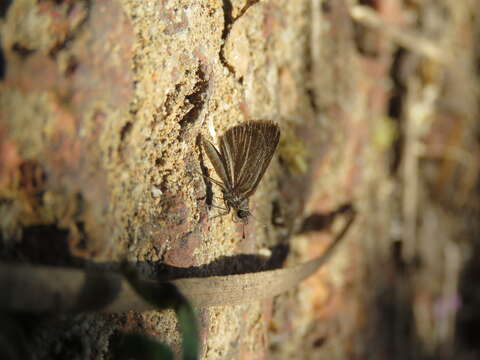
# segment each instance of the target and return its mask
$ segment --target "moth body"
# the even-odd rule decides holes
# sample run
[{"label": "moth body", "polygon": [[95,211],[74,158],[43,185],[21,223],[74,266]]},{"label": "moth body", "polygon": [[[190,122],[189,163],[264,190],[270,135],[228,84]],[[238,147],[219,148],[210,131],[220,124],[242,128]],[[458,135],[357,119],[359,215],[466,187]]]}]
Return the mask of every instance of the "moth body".
[{"label": "moth body", "polygon": [[242,222],[247,225],[248,221],[248,218],[251,214],[249,210],[249,199],[245,198],[243,199],[235,196],[232,192],[228,192],[223,189],[223,198],[225,205],[227,209],[226,213],[229,213],[231,208],[233,208],[234,212],[232,215],[232,220],[235,222]]},{"label": "moth body", "polygon": [[249,198],[255,191],[268,166],[278,144],[280,135],[280,127],[271,121],[263,120],[257,120],[244,123],[228,129],[220,139],[220,151],[209,141],[202,138],[203,147],[221,181],[210,179],[216,184],[221,187],[225,206],[225,213],[219,215],[225,215],[234,209],[233,221],[247,223],[250,215],[249,206]]}]

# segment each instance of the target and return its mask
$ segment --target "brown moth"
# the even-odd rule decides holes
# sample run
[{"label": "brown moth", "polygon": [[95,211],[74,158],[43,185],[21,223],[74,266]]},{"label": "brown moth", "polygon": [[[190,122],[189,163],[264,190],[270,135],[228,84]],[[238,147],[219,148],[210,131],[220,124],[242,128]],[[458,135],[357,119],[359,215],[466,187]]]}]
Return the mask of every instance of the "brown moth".
[{"label": "brown moth", "polygon": [[202,138],[203,147],[221,181],[210,179],[222,189],[223,198],[226,209],[220,216],[228,214],[234,208],[233,221],[247,224],[250,213],[248,204],[249,198],[255,191],[269,164],[278,144],[280,136],[280,128],[274,122],[266,120],[258,120],[246,122],[228,129],[220,139],[220,151],[208,140]]}]

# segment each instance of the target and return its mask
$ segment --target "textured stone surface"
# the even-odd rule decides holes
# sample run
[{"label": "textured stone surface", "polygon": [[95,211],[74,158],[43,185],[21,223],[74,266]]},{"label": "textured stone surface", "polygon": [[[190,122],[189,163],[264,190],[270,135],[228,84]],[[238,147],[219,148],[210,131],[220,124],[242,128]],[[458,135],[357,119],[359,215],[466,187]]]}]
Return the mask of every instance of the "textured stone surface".
[{"label": "textured stone surface", "polygon": [[[299,212],[329,212],[345,199],[326,199],[326,190],[318,190],[317,181],[328,167],[327,121],[315,117],[311,96],[313,84],[304,53],[308,54],[309,6],[307,2],[253,2],[187,1],[62,2],[33,3],[25,0],[16,2],[10,7],[3,25],[6,75],[2,85],[2,172],[0,178],[3,191],[13,202],[2,206],[3,214],[14,214],[3,219],[2,230],[6,238],[22,243],[22,229],[32,225],[52,226],[65,231],[69,252],[83,261],[110,264],[122,260],[133,261],[146,276],[154,276],[159,268],[174,274],[176,269],[207,264],[226,256],[269,253],[268,247],[285,245]],[[205,183],[198,174],[200,157],[196,139],[200,133],[213,140],[231,126],[246,119],[272,118],[279,123],[284,134],[279,150],[251,203],[256,219],[244,228],[232,222],[229,216],[209,220],[205,200]],[[311,316],[315,308],[321,308],[326,289],[323,280],[312,281],[287,303],[279,298],[273,339],[269,336],[274,310],[272,301],[225,308],[201,310],[203,356],[207,359],[226,358],[267,358],[272,345],[295,349],[295,341],[278,343],[275,336],[296,337],[279,322],[279,313],[287,312],[305,291],[314,293],[315,307],[296,314],[294,323],[301,327],[322,315]],[[121,322],[120,330],[140,329],[178,348],[179,341],[173,313],[150,312],[112,321],[112,331]],[[319,241],[325,245],[329,238],[326,234],[321,241],[311,237],[293,238],[290,246],[302,253],[319,253],[305,244]],[[270,222],[274,202],[280,210],[287,226],[267,229],[260,224]],[[246,265],[229,261],[215,263],[202,271],[206,274]],[[81,325],[72,334],[82,334]],[[293,256],[297,262],[305,257]]]}]

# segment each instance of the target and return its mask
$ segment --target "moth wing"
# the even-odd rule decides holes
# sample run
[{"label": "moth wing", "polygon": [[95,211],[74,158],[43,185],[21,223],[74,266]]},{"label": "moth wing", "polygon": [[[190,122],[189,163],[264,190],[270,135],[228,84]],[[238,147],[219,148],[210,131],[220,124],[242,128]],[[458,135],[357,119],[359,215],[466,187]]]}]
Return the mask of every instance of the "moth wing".
[{"label": "moth wing", "polygon": [[280,136],[280,130],[277,124],[270,121],[252,121],[236,126],[228,130],[221,139],[220,144],[221,155],[225,160],[227,175],[231,179],[232,189],[234,193],[243,198],[247,198],[254,193],[269,164],[278,144]]},{"label": "moth wing", "polygon": [[208,157],[215,170],[216,174],[220,177],[222,183],[225,188],[230,188],[231,182],[228,176],[226,165],[222,158],[222,156],[213,144],[202,136],[202,142],[204,150]]}]

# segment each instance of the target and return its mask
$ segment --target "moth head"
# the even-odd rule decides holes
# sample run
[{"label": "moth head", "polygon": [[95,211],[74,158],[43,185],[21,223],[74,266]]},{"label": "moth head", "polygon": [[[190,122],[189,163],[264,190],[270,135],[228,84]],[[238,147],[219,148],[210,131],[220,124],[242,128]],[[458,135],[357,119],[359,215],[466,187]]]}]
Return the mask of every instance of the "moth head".
[{"label": "moth head", "polygon": [[247,223],[248,225],[248,218],[251,214],[249,210],[248,201],[248,199],[244,199],[238,204],[239,205],[234,207],[233,220],[235,222],[241,222],[246,225]]}]

